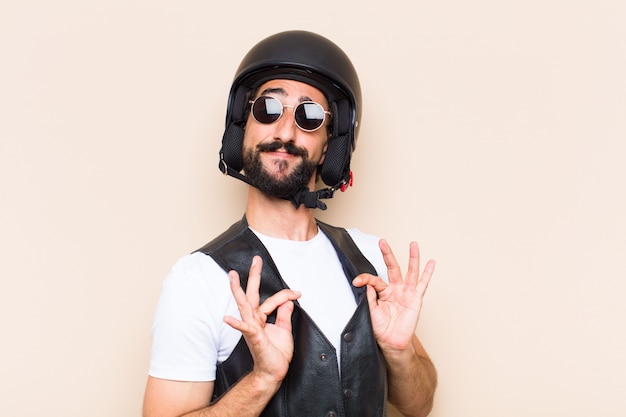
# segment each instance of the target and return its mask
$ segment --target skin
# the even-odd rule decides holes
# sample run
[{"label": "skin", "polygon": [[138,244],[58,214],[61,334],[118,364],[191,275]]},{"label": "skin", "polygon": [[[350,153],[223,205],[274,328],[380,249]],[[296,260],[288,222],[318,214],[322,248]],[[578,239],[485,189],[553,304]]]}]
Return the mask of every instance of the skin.
[{"label": "skin", "polygon": [[[258,416],[279,387],[288,370],[293,354],[293,343],[290,320],[294,301],[301,295],[296,291],[282,290],[260,304],[259,296],[260,274],[263,262],[255,256],[251,264],[247,291],[242,291],[236,271],[229,272],[231,290],[239,308],[241,319],[226,316],[223,321],[243,334],[254,360],[253,370],[214,404],[209,404],[213,389],[213,382],[195,382],[173,381],[149,377],[144,398],[144,417],[200,416]],[[389,399],[406,417],[424,417],[431,411],[437,379],[435,368],[415,333],[425,293],[435,267],[434,261],[428,261],[421,275],[418,243],[410,242],[408,271],[404,276],[391,249],[385,240],[381,240],[379,246],[388,270],[389,284],[377,276],[362,274],[354,279],[353,284],[358,287],[367,286],[367,294],[375,336],[388,364],[389,384]],[[249,225],[263,234],[283,239],[309,240],[318,233],[313,211],[302,206],[297,209],[288,201],[266,195],[253,187],[249,187],[246,214]],[[326,129],[322,128],[314,132],[302,132],[295,124],[291,109],[285,108],[285,114],[276,122],[270,125],[257,124],[250,116],[245,129],[244,149],[252,149],[259,143],[269,141],[292,141],[295,145],[306,149],[310,159],[319,163],[323,161],[327,147],[328,135]],[[293,105],[305,100],[314,100],[329,109],[324,95],[312,86],[291,80],[271,80],[261,87],[262,94],[276,95],[284,104]],[[289,174],[303,158],[278,151],[261,153],[263,166],[276,179]],[[277,310],[276,324],[266,323],[266,317]],[[308,183],[311,190],[315,184],[315,174]]]}]

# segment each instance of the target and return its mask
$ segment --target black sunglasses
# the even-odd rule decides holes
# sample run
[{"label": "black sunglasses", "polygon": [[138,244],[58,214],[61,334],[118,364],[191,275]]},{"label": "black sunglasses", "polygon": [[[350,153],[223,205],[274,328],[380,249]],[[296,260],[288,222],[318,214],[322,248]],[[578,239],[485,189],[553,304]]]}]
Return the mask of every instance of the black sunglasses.
[{"label": "black sunglasses", "polygon": [[326,115],[331,116],[330,112],[325,110],[320,104],[312,101],[304,101],[295,106],[286,105],[276,98],[269,96],[260,96],[254,100],[250,100],[251,110],[254,120],[262,124],[271,124],[279,120],[283,114],[283,108],[288,107],[293,108],[295,123],[302,130],[306,132],[312,132],[317,130],[325,123]]}]

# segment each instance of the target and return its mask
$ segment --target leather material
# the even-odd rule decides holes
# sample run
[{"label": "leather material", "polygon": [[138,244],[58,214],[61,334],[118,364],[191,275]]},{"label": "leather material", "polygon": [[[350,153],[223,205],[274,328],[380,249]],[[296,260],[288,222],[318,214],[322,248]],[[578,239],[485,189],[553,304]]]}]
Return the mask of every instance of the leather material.
[{"label": "leather material", "polygon": [[[374,338],[365,289],[351,286],[358,305],[352,317],[344,329],[341,345],[341,377],[339,373],[335,349],[313,321],[296,301],[292,318],[294,342],[294,355],[288,372],[279,389],[262,413],[262,417],[330,416],[347,417],[375,417],[386,416],[387,382],[386,364]],[[259,239],[249,230],[245,217],[211,242],[198,250],[210,256],[226,271],[235,270],[239,273],[243,289],[247,284],[249,267],[253,255],[261,255],[263,262],[260,292],[261,302],[278,291],[288,287],[281,277],[271,257]],[[337,228],[318,221],[319,227],[328,237],[335,248],[349,282],[361,272],[377,274],[372,265],[362,254],[345,229]],[[214,402],[253,368],[253,361],[243,336],[227,361],[218,364],[213,398]],[[267,321],[275,322],[275,316],[270,316]]]}]

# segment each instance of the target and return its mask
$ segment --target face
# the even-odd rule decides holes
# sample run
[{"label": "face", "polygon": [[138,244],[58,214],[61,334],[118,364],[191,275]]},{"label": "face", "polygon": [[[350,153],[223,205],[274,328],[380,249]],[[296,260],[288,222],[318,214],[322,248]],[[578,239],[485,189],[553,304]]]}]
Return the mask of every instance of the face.
[{"label": "face", "polygon": [[323,94],[317,89],[307,84],[291,80],[272,80],[261,86],[255,98],[263,95],[277,98],[284,105],[282,117],[270,124],[258,123],[250,113],[246,126],[243,147],[243,165],[246,175],[254,185],[266,194],[281,198],[288,198],[305,187],[314,188],[317,166],[323,162],[328,140],[327,125],[328,117],[320,129],[310,132],[303,131],[296,125],[293,112],[296,105],[305,101],[315,101],[328,111],[328,104]]}]

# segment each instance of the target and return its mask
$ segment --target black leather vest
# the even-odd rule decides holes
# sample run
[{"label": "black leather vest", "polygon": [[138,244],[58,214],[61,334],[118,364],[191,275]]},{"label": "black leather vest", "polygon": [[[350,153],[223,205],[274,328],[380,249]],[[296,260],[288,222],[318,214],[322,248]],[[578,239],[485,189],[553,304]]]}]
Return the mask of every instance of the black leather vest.
[{"label": "black leather vest", "polygon": [[[335,349],[313,321],[296,301],[292,319],[294,342],[294,355],[287,374],[280,387],[263,412],[261,417],[386,417],[387,389],[386,363],[374,338],[365,288],[356,288],[351,285],[358,305],[352,317],[344,329],[341,345],[341,376],[339,373]],[[263,260],[260,291],[261,301],[287,287],[266,248],[249,228],[245,217],[211,242],[198,250],[210,256],[226,271],[235,270],[239,273],[243,289],[247,284],[249,267],[253,255],[260,255]],[[318,221],[319,226],[333,244],[349,282],[361,272],[377,273],[372,265],[362,254],[345,229],[337,228]],[[227,361],[218,364],[213,398],[214,402],[242,377],[252,369],[253,362],[243,336]],[[274,322],[276,316],[270,316],[267,321]]]}]

